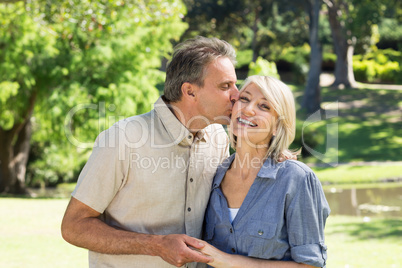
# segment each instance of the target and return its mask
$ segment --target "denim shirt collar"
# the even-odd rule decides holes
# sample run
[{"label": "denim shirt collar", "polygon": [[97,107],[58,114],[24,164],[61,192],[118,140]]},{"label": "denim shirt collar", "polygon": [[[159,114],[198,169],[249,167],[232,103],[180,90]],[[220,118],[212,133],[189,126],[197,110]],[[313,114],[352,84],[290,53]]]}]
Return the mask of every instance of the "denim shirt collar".
[{"label": "denim shirt collar", "polygon": [[[284,162],[277,162],[273,159],[269,157],[270,158],[266,159],[263,165],[259,171],[257,175],[257,177],[269,179],[276,179],[277,174],[280,168],[284,166],[286,161]],[[213,185],[213,189],[220,187],[220,185],[227,171],[231,165],[234,160],[236,153],[233,153],[233,154],[223,161],[222,163],[218,168],[215,177]]]}]

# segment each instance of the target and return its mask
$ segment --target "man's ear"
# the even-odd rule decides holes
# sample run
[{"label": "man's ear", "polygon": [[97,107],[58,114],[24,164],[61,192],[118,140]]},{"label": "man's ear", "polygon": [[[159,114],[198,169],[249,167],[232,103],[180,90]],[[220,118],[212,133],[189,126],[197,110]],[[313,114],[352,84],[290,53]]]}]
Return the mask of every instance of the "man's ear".
[{"label": "man's ear", "polygon": [[188,82],[186,82],[182,84],[181,88],[182,94],[185,99],[194,99],[196,96],[196,87],[192,84]]}]

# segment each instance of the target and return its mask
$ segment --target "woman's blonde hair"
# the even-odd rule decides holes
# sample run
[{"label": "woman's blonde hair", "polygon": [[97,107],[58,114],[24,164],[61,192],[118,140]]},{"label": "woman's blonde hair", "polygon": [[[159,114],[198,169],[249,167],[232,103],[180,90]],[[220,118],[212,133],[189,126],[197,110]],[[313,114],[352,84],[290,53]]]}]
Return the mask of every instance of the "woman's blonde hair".
[{"label": "woman's blonde hair", "polygon": [[[276,78],[265,76],[254,75],[247,78],[244,82],[240,90],[241,93],[244,89],[251,84],[256,85],[261,91],[261,92],[269,102],[271,106],[275,111],[277,115],[276,124],[276,134],[267,145],[268,146],[267,157],[270,157],[277,161],[280,156],[289,158],[300,153],[300,150],[296,152],[291,152],[288,148],[295,138],[296,124],[296,117],[294,97],[288,86]],[[231,145],[234,149],[236,146],[236,138],[230,129],[229,134]]]}]

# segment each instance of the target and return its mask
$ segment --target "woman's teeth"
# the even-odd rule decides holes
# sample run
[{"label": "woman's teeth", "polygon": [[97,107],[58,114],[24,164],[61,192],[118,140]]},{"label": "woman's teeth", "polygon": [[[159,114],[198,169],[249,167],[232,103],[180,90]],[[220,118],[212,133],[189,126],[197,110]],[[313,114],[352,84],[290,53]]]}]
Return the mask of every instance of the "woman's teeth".
[{"label": "woman's teeth", "polygon": [[252,126],[253,127],[257,126],[257,125],[245,119],[239,118],[238,117],[238,122],[248,125]]}]

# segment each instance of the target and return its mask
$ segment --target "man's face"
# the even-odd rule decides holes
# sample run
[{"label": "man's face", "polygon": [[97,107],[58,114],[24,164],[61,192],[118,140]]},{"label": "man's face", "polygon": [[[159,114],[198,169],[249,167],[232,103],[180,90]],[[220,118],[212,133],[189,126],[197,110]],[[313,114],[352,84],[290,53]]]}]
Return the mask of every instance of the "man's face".
[{"label": "man's face", "polygon": [[237,79],[234,66],[230,60],[226,57],[221,57],[210,63],[206,68],[206,72],[203,87],[199,88],[197,108],[199,111],[199,115],[202,116],[211,123],[229,124],[234,102],[238,100],[239,93],[236,85]]}]

